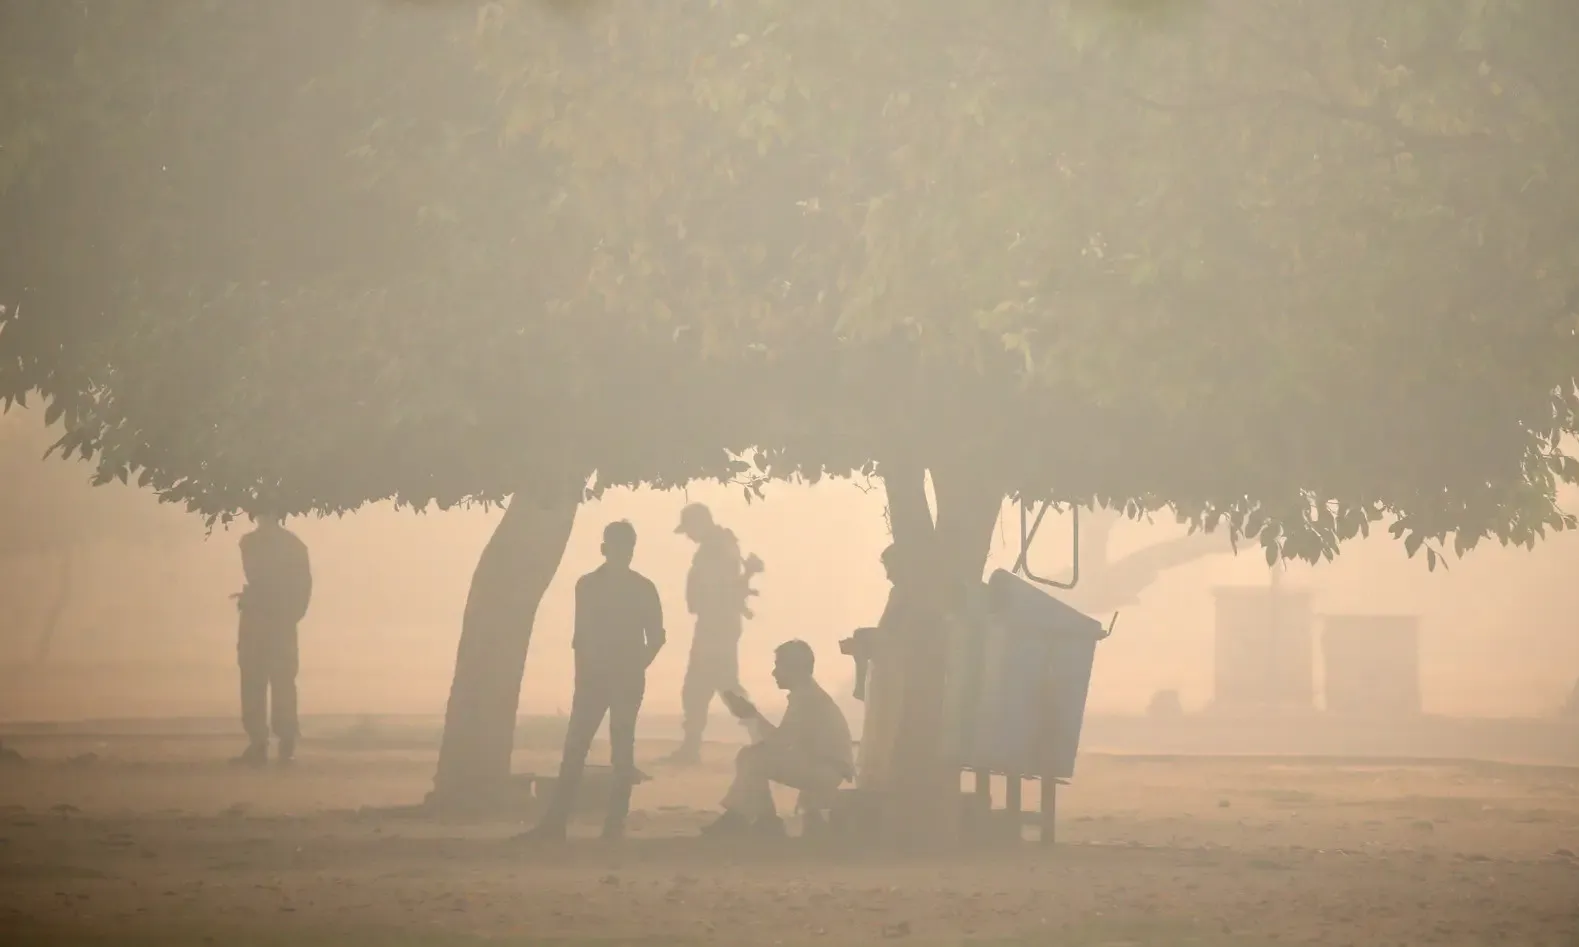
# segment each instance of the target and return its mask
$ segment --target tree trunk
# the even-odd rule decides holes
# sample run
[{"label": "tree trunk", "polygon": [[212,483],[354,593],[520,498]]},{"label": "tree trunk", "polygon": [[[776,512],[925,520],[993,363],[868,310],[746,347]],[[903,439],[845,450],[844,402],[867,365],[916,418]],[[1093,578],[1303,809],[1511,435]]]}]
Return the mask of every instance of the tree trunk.
[{"label": "tree trunk", "polygon": [[75,550],[69,546],[61,552],[58,567],[58,578],[56,592],[41,626],[35,654],[36,662],[42,664],[48,660],[57,633],[70,599],[74,583]]},{"label": "tree trunk", "polygon": [[562,560],[580,500],[579,489],[540,494],[518,491],[510,500],[475,569],[467,599],[435,779],[426,803],[432,808],[484,810],[502,802],[508,793],[515,728],[525,662],[537,609]]},{"label": "tree trunk", "polygon": [[943,720],[948,615],[961,612],[970,588],[981,581],[1003,495],[963,468],[932,468],[936,515],[929,513],[924,496],[925,470],[892,464],[883,471],[896,547],[903,551],[908,568],[896,578],[896,594],[908,594],[916,605],[911,627],[904,630],[895,658],[903,665],[903,694],[893,754],[894,796],[888,829],[891,839],[913,847],[942,848],[957,842],[959,823],[959,770],[942,755],[939,736],[944,731]]}]

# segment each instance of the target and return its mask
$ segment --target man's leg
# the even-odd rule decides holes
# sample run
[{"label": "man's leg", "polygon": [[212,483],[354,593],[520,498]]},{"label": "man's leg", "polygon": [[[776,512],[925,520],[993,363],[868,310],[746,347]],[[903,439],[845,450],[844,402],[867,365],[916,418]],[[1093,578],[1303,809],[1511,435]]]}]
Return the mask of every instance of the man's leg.
[{"label": "man's leg", "polygon": [[722,802],[726,821],[750,824],[776,816],[771,790],[771,774],[774,769],[774,751],[769,744],[757,743],[741,749],[736,757],[734,779]]},{"label": "man's leg", "polygon": [[576,799],[590,746],[608,710],[609,700],[607,684],[591,675],[578,673],[559,774],[550,802],[542,818],[533,831],[533,835],[563,837]]},{"label": "man's leg", "polygon": [[297,678],[299,670],[299,654],[296,627],[291,627],[286,633],[283,629],[275,643],[270,681],[271,717],[273,734],[279,743],[279,759],[282,764],[293,761],[299,732]]},{"label": "man's leg", "polygon": [[713,658],[713,669],[712,682],[716,692],[730,691],[750,697],[740,683],[739,672],[739,634],[737,629],[726,637],[721,636],[717,650]]},{"label": "man's leg", "polygon": [[267,699],[269,678],[267,657],[251,642],[244,642],[238,649],[238,659],[242,724],[248,739],[248,747],[234,762],[258,765],[267,762],[268,740]]},{"label": "man's leg", "polygon": [[683,738],[681,746],[665,760],[672,763],[693,764],[700,761],[700,750],[710,709],[716,689],[705,626],[699,622],[691,647],[681,693],[683,716]]},{"label": "man's leg", "polygon": [[644,674],[620,685],[615,693],[611,694],[609,721],[613,778],[604,828],[604,836],[612,839],[623,836],[626,820],[629,812],[631,793],[637,775],[634,756],[635,729],[645,688]]},{"label": "man's leg", "polygon": [[736,777],[723,801],[725,815],[715,824],[720,830],[734,826],[753,826],[780,834],[784,828],[777,814],[771,792],[774,783],[801,790],[814,798],[824,798],[838,787],[842,779],[831,767],[817,763],[795,752],[782,750],[769,743],[760,743],[743,749],[737,757]]}]

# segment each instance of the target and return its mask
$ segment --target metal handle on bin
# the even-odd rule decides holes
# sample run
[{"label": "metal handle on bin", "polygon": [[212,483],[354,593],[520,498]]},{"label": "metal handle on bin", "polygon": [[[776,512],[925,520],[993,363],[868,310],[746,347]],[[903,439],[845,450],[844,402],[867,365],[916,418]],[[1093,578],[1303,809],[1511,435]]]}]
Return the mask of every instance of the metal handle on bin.
[{"label": "metal handle on bin", "polygon": [[1034,520],[1028,523],[1028,504],[1023,498],[1020,502],[1021,550],[1013,571],[1036,583],[1064,590],[1072,590],[1079,581],[1079,506],[1071,507],[1072,523],[1072,558],[1071,577],[1067,583],[1038,576],[1031,571],[1028,562],[1029,547],[1050,505],[1050,501],[1042,501]]}]

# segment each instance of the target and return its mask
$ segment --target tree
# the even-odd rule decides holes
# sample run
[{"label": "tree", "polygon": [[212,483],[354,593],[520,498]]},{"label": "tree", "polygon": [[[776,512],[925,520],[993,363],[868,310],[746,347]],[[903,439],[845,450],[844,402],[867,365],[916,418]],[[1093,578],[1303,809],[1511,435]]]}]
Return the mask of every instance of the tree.
[{"label": "tree", "polygon": [[1233,549],[1225,535],[1197,531],[1149,543],[1117,557],[1111,553],[1112,530],[1124,520],[1116,511],[1103,510],[1080,520],[1080,579],[1068,596],[1071,602],[1091,615],[1106,615],[1137,603],[1142,592],[1156,581],[1162,573],[1205,557],[1230,553]]},{"label": "tree", "polygon": [[[621,3],[129,3],[86,7],[13,0],[0,54],[14,167],[0,182],[0,225],[23,251],[0,260],[0,286],[25,304],[0,328],[0,398],[39,393],[68,429],[62,447],[201,513],[344,511],[383,497],[418,506],[513,500],[479,567],[465,615],[438,789],[501,783],[530,621],[586,486],[877,472],[888,487],[896,541],[915,549],[917,593],[941,616],[979,576],[996,507],[1006,494],[1140,514],[1168,508],[1191,527],[1260,541],[1269,557],[1324,558],[1380,520],[1431,563],[1489,537],[1523,544],[1574,523],[1555,507],[1555,483],[1579,478],[1560,441],[1574,426],[1574,184],[1559,172],[1576,154],[1569,49],[1579,30],[1568,4],[1276,2],[1179,14],[1095,0],[982,7],[926,0]],[[936,705],[938,620],[913,634],[917,707]],[[939,811],[945,782],[918,717],[904,739]]]}]

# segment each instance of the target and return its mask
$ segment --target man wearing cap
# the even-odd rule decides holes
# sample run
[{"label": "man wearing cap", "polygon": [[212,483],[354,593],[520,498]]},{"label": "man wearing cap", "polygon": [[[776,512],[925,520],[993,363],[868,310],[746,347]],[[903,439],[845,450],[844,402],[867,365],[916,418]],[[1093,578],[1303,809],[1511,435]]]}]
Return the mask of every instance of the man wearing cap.
[{"label": "man wearing cap", "polygon": [[684,715],[684,737],[681,746],[665,760],[670,763],[693,764],[699,761],[703,735],[714,696],[725,691],[741,693],[738,676],[738,647],[744,619],[753,617],[746,601],[757,593],[750,586],[750,579],[764,569],[756,555],[743,559],[736,535],[715,523],[709,508],[697,502],[683,508],[676,532],[698,544],[685,586],[687,606],[696,621],[681,698]]}]

